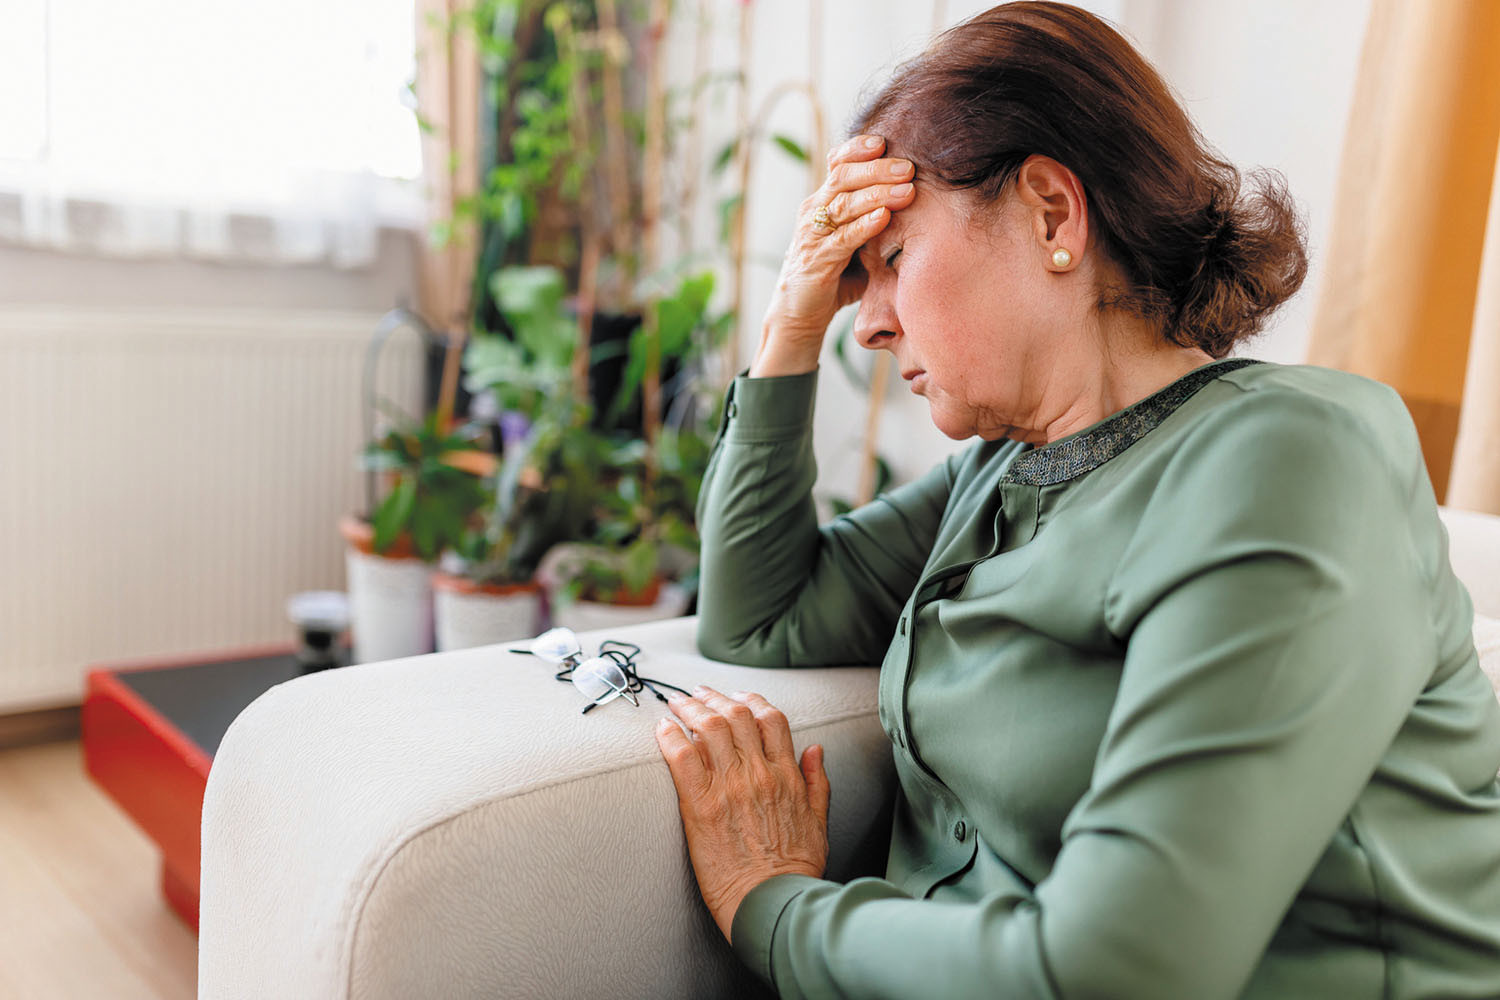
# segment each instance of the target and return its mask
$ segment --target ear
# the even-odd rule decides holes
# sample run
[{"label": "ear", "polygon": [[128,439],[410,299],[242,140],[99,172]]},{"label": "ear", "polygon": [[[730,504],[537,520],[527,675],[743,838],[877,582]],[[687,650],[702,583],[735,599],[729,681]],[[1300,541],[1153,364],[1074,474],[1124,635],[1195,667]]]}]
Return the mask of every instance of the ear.
[{"label": "ear", "polygon": [[[1072,270],[1080,263],[1088,242],[1087,200],[1082,183],[1072,171],[1054,159],[1040,155],[1032,155],[1023,162],[1017,174],[1017,193],[1027,214],[1031,234],[1048,270],[1060,272]],[[1058,249],[1066,249],[1072,260],[1062,266],[1054,262],[1054,254]]]}]

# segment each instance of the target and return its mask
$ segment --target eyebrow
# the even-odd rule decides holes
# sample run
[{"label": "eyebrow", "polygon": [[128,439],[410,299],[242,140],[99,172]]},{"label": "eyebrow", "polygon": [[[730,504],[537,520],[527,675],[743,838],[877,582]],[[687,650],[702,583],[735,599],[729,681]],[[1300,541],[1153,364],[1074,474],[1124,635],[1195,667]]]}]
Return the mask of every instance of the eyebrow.
[{"label": "eyebrow", "polygon": [[856,252],[855,256],[861,258],[865,257],[867,251],[876,255],[877,259],[883,263],[891,251],[892,243],[898,240],[895,230],[898,224],[897,219],[893,216],[891,222],[871,241],[861,246]]}]

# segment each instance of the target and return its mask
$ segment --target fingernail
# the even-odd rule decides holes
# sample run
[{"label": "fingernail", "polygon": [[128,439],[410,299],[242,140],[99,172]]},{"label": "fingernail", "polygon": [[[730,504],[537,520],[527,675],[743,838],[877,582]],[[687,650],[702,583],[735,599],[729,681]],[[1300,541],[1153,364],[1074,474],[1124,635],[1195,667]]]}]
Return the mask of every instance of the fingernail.
[{"label": "fingernail", "polygon": [[890,167],[890,173],[894,176],[904,176],[910,170],[912,165],[907,161],[902,160],[892,163]]},{"label": "fingernail", "polygon": [[685,701],[686,697],[683,693],[674,690],[668,694],[667,699],[669,703],[679,704]]},{"label": "fingernail", "polygon": [[664,732],[670,730],[673,726],[672,719],[665,717],[658,720],[657,729]]},{"label": "fingernail", "polygon": [[881,138],[877,136],[868,136],[863,139],[863,146],[868,149],[874,149],[880,146],[882,142]]},{"label": "fingernail", "polygon": [[905,197],[913,191],[913,186],[910,182],[897,185],[891,188],[891,195],[898,198]]},{"label": "fingernail", "polygon": [[748,692],[739,691],[735,691],[729,695],[732,699],[740,701],[746,700],[749,696]]},{"label": "fingernail", "polygon": [[701,698],[709,694],[709,689],[702,685],[694,686],[693,693],[694,695]]}]

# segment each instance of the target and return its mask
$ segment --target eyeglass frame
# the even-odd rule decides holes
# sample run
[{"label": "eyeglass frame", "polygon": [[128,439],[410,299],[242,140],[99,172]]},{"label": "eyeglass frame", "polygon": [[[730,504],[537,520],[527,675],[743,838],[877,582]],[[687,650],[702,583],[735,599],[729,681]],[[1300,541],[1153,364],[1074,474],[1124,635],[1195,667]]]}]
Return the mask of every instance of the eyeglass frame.
[{"label": "eyeglass frame", "polygon": [[564,655],[561,659],[553,659],[533,649],[509,648],[510,652],[530,655],[562,665],[554,676],[557,681],[572,683],[574,670],[589,659],[609,659],[625,680],[624,688],[616,688],[592,700],[581,709],[582,715],[617,697],[625,697],[633,706],[640,707],[636,696],[643,690],[650,690],[663,704],[669,701],[657,687],[664,687],[688,696],[690,691],[662,680],[640,676],[635,669],[635,659],[642,653],[641,646],[621,640],[607,639],[601,640],[598,654],[591,658],[585,656],[582,645],[574,631],[565,627],[555,627],[544,632],[532,640],[533,644],[549,634],[563,631],[572,641],[573,651]]}]

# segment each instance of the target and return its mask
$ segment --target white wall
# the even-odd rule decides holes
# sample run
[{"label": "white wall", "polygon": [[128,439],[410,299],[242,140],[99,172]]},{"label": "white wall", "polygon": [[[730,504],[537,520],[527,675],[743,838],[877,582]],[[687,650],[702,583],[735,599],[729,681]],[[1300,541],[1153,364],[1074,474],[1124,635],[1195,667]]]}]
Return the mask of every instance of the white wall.
[{"label": "white wall", "polygon": [[[1303,291],[1274,317],[1265,334],[1242,352],[1274,361],[1297,362],[1303,358],[1332,205],[1340,151],[1370,0],[1088,0],[1080,5],[1114,21],[1137,43],[1179,93],[1207,139],[1241,167],[1266,166],[1282,170],[1307,217],[1313,265]],[[901,59],[915,55],[929,38],[936,11],[946,26],[990,6],[984,2],[920,3],[898,0],[755,0],[754,57],[750,71],[754,107],[781,81],[808,77],[812,15],[823,9],[821,90],[833,142],[843,134],[861,91],[878,85]],[[749,191],[749,269],[740,331],[742,360],[750,358],[799,202],[810,190],[805,170],[784,156],[763,152]],[[852,495],[866,406],[825,353],[816,431],[821,494]],[[880,449],[904,479],[920,474],[938,457],[964,445],[948,441],[931,427],[924,401],[910,396],[896,379],[883,414]],[[714,66],[735,65],[738,4],[714,2]],[[811,140],[810,117],[797,101],[785,101],[772,120],[772,130]],[[704,148],[717,150],[733,129],[734,102],[727,99],[709,107],[714,136]],[[689,25],[675,29],[673,66],[681,82],[692,67]],[[701,233],[713,233],[713,196],[698,205]]]}]

